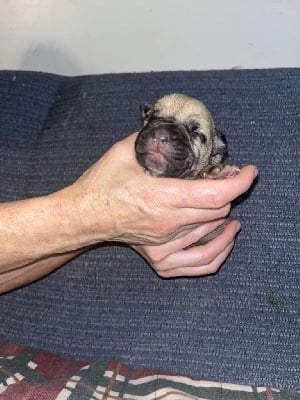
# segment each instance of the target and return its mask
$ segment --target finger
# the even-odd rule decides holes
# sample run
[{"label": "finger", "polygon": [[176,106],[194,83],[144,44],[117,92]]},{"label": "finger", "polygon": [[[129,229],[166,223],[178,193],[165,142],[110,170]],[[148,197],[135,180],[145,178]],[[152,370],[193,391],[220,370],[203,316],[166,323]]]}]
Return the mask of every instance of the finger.
[{"label": "finger", "polygon": [[249,166],[243,167],[237,175],[228,179],[214,180],[208,179],[186,180],[174,180],[174,178],[160,178],[159,184],[168,189],[168,191],[171,195],[168,200],[170,201],[173,206],[188,208],[201,208],[205,209],[220,208],[245,192],[249,189],[258,173],[256,167],[250,164]]},{"label": "finger", "polygon": [[197,224],[197,225],[214,221],[227,217],[230,214],[231,204],[227,204],[222,207],[214,209],[195,209],[191,208],[183,209],[179,209],[174,213],[173,218],[176,223],[178,227],[183,226],[184,227],[189,225],[193,225]]},{"label": "finger", "polygon": [[[169,215],[158,218],[159,223],[156,223],[157,227],[160,225],[168,226],[168,230],[158,230],[161,228],[156,228],[152,233],[147,235],[147,233],[139,234],[139,239],[134,238],[126,237],[126,242],[129,244],[139,246],[154,246],[156,247],[166,245],[175,240],[183,237],[200,226],[204,226],[202,229],[206,229],[205,225],[211,223],[218,225],[218,221],[227,217],[230,212],[230,205],[228,205],[218,210],[187,210],[176,213],[176,211]],[[114,240],[118,240],[116,237]],[[157,250],[153,250],[154,253]]]},{"label": "finger", "polygon": [[224,250],[219,253],[215,259],[210,263],[205,265],[201,265],[192,267],[187,266],[185,267],[180,267],[165,271],[159,273],[160,276],[166,278],[178,277],[187,276],[200,276],[212,274],[216,273],[227,258],[231,251],[234,245],[234,241],[230,242]]},{"label": "finger", "polygon": [[178,268],[194,267],[198,267],[201,265],[208,265],[212,263],[221,252],[233,241],[235,236],[240,229],[240,223],[237,221],[231,221],[226,227],[222,233],[205,245],[197,246],[191,248],[187,250],[182,250],[172,253],[157,266],[158,270],[166,271]]},{"label": "finger", "polygon": [[168,216],[161,217],[160,220],[162,221],[170,227],[170,234],[164,238],[164,239],[161,243],[169,242],[184,236],[189,232],[198,227],[211,222],[226,218],[230,214],[231,205],[229,204],[219,209],[211,210],[204,210],[188,209],[174,212]]},{"label": "finger", "polygon": [[168,256],[173,253],[177,252],[194,243],[209,233],[213,231],[226,220],[221,218],[220,220],[211,222],[196,226],[192,226],[188,228],[176,239],[159,246],[145,246],[145,251],[147,251],[147,254],[150,259],[155,262],[160,262],[164,260]]}]

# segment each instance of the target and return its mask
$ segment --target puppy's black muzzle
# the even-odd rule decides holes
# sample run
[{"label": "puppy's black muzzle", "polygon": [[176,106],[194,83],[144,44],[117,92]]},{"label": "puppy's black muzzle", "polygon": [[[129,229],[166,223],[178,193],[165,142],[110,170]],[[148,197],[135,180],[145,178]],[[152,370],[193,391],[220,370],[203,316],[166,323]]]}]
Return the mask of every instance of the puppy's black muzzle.
[{"label": "puppy's black muzzle", "polygon": [[154,119],[146,124],[139,133],[135,144],[135,148],[138,162],[153,175],[173,177],[179,177],[183,178],[188,176],[194,162],[194,156],[191,143],[191,139],[188,131],[184,125],[171,121],[160,119]]}]

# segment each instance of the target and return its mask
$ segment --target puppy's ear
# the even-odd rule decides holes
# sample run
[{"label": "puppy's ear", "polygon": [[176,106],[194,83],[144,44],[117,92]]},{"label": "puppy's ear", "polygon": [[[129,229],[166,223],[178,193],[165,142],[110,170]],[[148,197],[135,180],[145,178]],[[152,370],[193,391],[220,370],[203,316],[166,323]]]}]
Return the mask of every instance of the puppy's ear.
[{"label": "puppy's ear", "polygon": [[153,107],[151,105],[147,104],[143,104],[139,106],[141,107],[140,108],[141,116],[144,122],[147,122],[150,118],[153,113]]},{"label": "puppy's ear", "polygon": [[228,154],[227,141],[225,136],[224,133],[216,129],[215,130],[215,134],[213,140],[213,146],[212,155],[213,157],[216,156],[220,157],[222,160],[227,157]]}]

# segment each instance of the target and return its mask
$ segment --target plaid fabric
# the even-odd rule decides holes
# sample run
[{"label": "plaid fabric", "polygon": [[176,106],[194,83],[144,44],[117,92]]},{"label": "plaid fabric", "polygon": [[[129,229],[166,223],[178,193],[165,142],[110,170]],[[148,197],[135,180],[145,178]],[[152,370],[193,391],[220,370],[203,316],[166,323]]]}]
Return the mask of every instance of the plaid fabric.
[{"label": "plaid fabric", "polygon": [[0,342],[0,398],[4,400],[32,399],[45,400],[68,400],[101,399],[111,400],[124,399],[133,400],[141,399],[150,400],[154,399],[175,400],[255,400],[300,400],[300,392],[288,393],[266,387],[247,386],[216,382],[155,370],[132,369],[120,362],[112,361],[107,362],[93,361],[74,361],[28,347],[8,343]]}]

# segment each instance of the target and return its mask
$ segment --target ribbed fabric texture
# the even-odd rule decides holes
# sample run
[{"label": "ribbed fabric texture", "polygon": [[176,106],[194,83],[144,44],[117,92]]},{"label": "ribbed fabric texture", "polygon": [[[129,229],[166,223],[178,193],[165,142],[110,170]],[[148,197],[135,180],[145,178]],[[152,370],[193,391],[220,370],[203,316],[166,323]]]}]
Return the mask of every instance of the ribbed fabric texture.
[{"label": "ribbed fabric texture", "polygon": [[153,102],[162,95],[174,92],[186,93],[203,100],[213,114],[218,128],[225,132],[229,144],[230,162],[240,166],[252,163],[258,166],[260,174],[257,184],[246,196],[236,202],[233,213],[244,224],[233,252],[223,267],[215,276],[164,280],[158,277],[141,257],[125,246],[106,244],[78,258],[49,276],[31,285],[0,297],[0,338],[44,349],[76,359],[117,359],[134,366],[164,369],[214,380],[245,384],[263,385],[292,390],[300,389],[300,306],[299,231],[300,68],[267,70],[215,71],[207,72],[174,72],[103,75],[68,78],[46,74],[4,71],[0,73],[0,140],[1,202],[49,193],[70,184],[114,143],[140,128],[139,104]]}]

